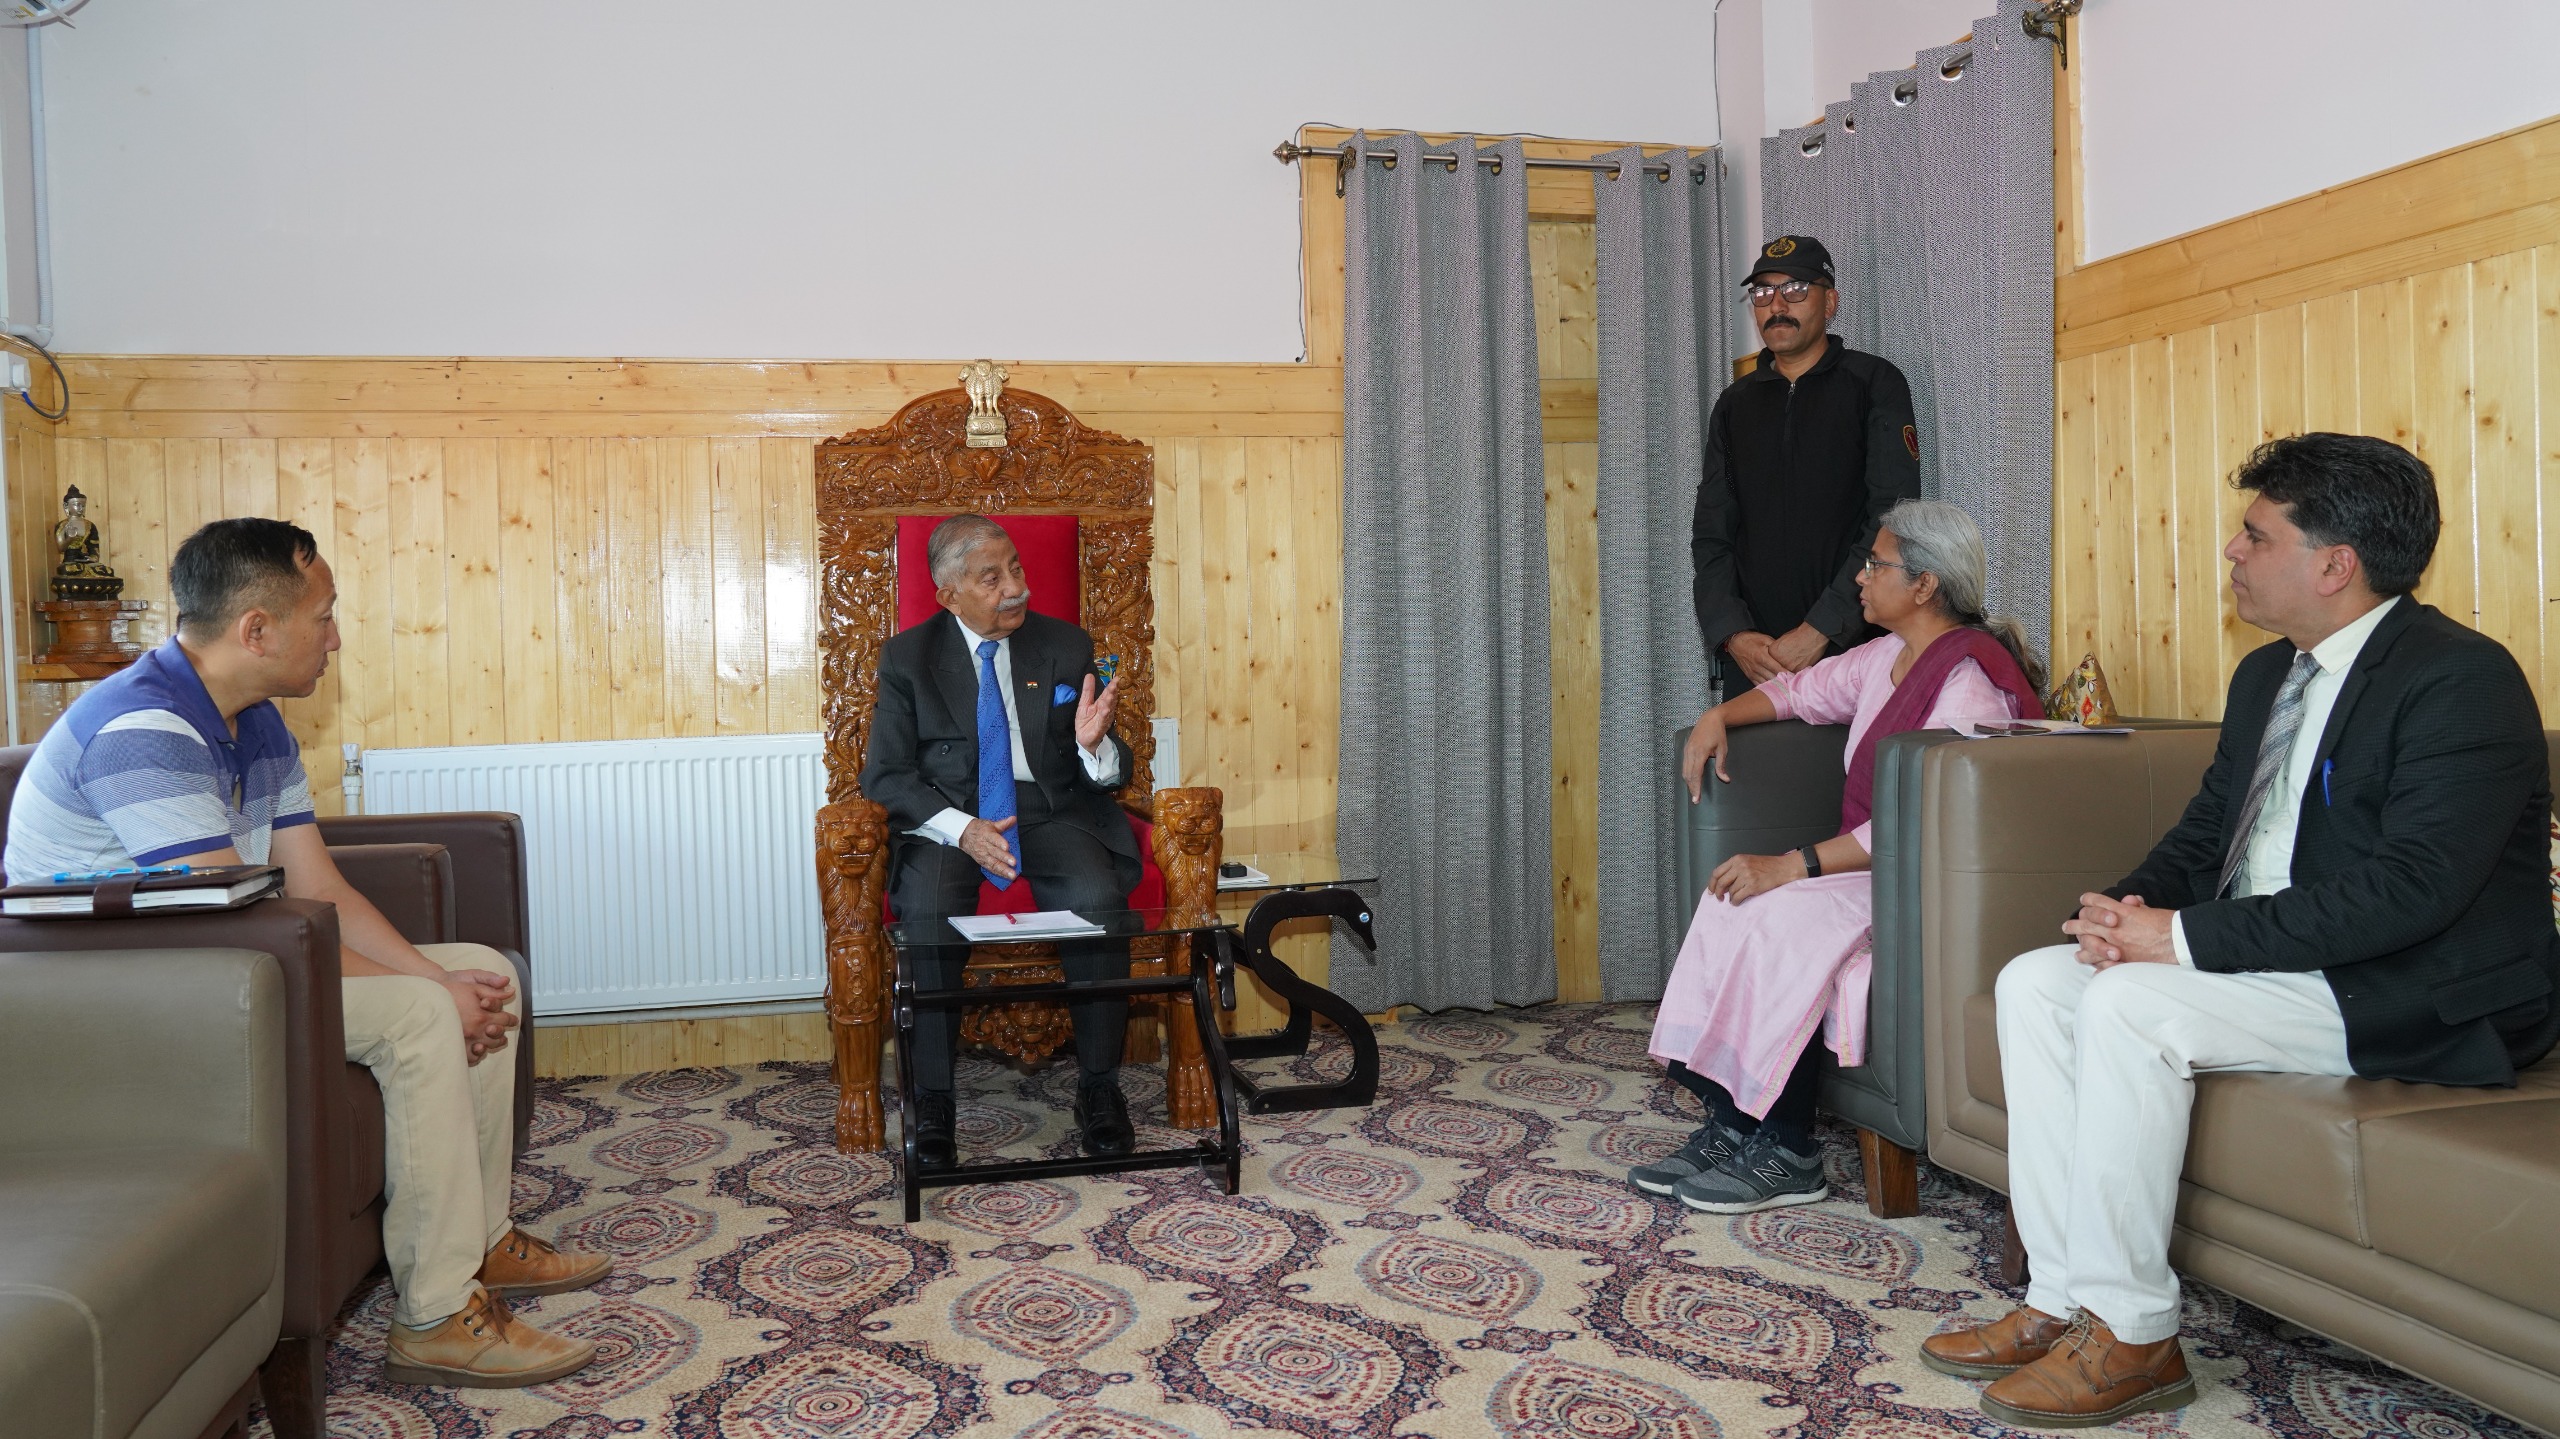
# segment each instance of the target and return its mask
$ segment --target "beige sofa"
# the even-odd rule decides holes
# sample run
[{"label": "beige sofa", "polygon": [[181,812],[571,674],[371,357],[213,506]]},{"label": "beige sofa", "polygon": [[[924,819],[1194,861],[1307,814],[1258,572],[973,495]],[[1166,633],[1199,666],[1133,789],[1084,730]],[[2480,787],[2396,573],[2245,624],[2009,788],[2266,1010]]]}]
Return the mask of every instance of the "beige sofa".
[{"label": "beige sofa", "polygon": [[283,977],[273,956],[242,950],[0,954],[0,1434],[62,1439],[182,1439],[230,1428],[248,1402],[249,1382],[276,1341],[283,1304],[285,1196]]},{"label": "beige sofa", "polygon": [[[2560,1055],[2540,1062],[2515,1089],[2467,1089],[2293,1075],[2228,1075],[2201,1079],[2171,1258],[2183,1272],[2545,1430],[2560,1431]],[[2056,941],[2077,893],[2119,881],[2178,818],[2210,759],[2217,729],[2153,730],[2127,737],[1955,743],[1929,749],[1923,772],[1924,1010],[1928,1035],[1929,1158],[1941,1166],[2007,1192],[2005,1101],[1993,1017],[1993,978],[2012,955]]]}]

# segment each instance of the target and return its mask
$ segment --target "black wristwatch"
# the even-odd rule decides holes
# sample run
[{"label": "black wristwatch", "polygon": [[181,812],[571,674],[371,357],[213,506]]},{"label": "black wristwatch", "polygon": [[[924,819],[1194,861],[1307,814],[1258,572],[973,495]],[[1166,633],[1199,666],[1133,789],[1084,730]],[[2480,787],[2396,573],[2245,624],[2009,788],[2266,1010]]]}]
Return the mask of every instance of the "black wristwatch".
[{"label": "black wristwatch", "polygon": [[1801,848],[1798,852],[1806,868],[1806,878],[1820,877],[1823,872],[1816,845],[1809,844]]}]

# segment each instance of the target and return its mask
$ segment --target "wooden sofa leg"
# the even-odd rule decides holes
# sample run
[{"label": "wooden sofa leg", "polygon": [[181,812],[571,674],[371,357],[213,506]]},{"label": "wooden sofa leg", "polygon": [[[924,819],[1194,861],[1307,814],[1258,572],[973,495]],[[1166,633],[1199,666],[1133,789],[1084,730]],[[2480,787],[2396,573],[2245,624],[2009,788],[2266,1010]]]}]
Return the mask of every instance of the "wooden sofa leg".
[{"label": "wooden sofa leg", "polygon": [[1865,1129],[1859,1130],[1862,1167],[1869,1211],[1878,1218],[1915,1217],[1920,1211],[1918,1195],[1918,1157],[1915,1152]]},{"label": "wooden sofa leg", "polygon": [[275,1439],[323,1439],[326,1426],[327,1377],[326,1372],[327,1336],[280,1338],[261,1369],[258,1380],[262,1401]]},{"label": "wooden sofa leg", "polygon": [[2019,1287],[2025,1286],[2029,1279],[2029,1260],[2018,1232],[2013,1205],[2004,1199],[2001,1219],[1999,1273],[2004,1284]]}]

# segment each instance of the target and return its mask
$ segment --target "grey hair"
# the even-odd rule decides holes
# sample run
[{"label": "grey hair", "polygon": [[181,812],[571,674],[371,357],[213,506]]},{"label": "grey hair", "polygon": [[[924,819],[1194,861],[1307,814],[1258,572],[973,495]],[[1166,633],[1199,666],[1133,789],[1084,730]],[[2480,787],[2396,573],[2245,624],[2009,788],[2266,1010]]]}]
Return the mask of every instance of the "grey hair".
[{"label": "grey hair", "polygon": [[2023,628],[2013,619],[1985,614],[1986,561],[1984,544],[1976,522],[1961,507],[1948,502],[1922,499],[1900,501],[1883,516],[1879,527],[1898,538],[1906,573],[1926,573],[1938,578],[1937,606],[1958,623],[1987,630],[2009,650],[2034,687],[2042,690],[2045,671],[2028,646]]},{"label": "grey hair", "polygon": [[970,555],[980,544],[992,539],[1010,538],[1002,527],[986,517],[972,514],[950,516],[937,525],[929,535],[926,548],[929,573],[937,586],[954,583],[960,576]]}]

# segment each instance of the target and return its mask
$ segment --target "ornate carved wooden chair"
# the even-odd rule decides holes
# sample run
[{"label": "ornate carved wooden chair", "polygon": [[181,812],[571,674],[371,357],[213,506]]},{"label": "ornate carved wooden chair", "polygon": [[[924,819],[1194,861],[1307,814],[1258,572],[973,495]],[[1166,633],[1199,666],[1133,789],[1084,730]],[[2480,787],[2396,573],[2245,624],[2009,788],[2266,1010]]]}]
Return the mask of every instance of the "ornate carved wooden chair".
[{"label": "ornate carved wooden chair", "polygon": [[[817,823],[817,870],[827,933],[830,1017],[839,1090],[838,1147],[882,1147],[881,1065],[893,958],[881,924],[891,842],[885,810],[859,792],[882,644],[933,611],[932,585],[923,572],[924,536],[942,515],[986,513],[1013,532],[1033,582],[1034,607],[1084,626],[1101,654],[1119,655],[1116,731],[1132,748],[1136,770],[1122,796],[1150,861],[1132,905],[1164,904],[1183,922],[1205,921],[1215,908],[1223,797],[1217,788],[1153,789],[1152,448],[1087,426],[1049,398],[980,381],[981,402],[957,387],[919,397],[884,425],[822,442],[816,450],[816,482],[821,560],[822,707],[829,791]],[[1132,1014],[1131,1058],[1153,1059],[1169,1037],[1167,1100],[1173,1126],[1199,1128],[1216,1122],[1210,1080],[1187,996],[1162,1000],[1158,1025]],[[961,1038],[1034,1063],[1057,1051],[1071,1034],[1062,1005],[1031,1003],[966,1008]],[[1062,978],[1053,946],[974,950],[963,981],[971,986],[1055,982]],[[1132,974],[1159,974],[1188,958],[1173,941],[1138,940]],[[1036,907],[1026,885],[981,891],[981,913]]]}]

